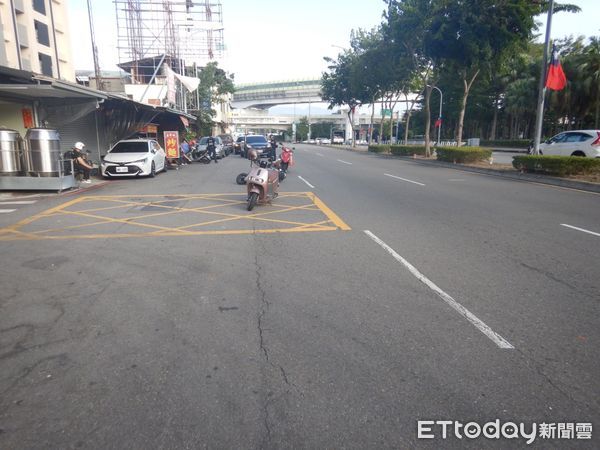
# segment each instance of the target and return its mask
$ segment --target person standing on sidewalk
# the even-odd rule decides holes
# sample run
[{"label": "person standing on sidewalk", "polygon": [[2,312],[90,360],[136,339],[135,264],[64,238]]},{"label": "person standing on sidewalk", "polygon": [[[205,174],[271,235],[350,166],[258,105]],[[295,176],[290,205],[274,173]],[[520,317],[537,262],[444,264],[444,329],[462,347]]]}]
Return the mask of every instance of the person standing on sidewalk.
[{"label": "person standing on sidewalk", "polygon": [[218,163],[218,161],[216,153],[216,146],[215,139],[211,136],[209,136],[207,142],[207,148],[209,155],[215,162],[216,163]]}]

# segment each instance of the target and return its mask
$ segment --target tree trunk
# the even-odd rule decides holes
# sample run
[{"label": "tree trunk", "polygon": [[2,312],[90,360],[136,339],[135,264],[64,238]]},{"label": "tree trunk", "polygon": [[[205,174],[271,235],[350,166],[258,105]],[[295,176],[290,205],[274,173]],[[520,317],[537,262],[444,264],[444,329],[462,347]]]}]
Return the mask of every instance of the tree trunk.
[{"label": "tree trunk", "polygon": [[597,94],[596,99],[595,118],[595,129],[597,129],[599,128],[600,110],[600,94]]},{"label": "tree trunk", "polygon": [[[412,114],[412,111],[416,102],[416,101],[419,97],[418,95],[411,103],[410,108],[407,109],[407,117],[405,130],[404,137],[404,145],[407,145],[409,130],[410,119]],[[406,102],[408,108],[408,94],[405,94]]]},{"label": "tree trunk", "polygon": [[461,107],[459,115],[457,133],[456,138],[457,142],[457,146],[461,146],[463,131],[464,123],[464,119],[469,92],[472,85],[479,73],[479,70],[477,70],[469,82],[466,78],[466,72],[463,78],[464,87],[464,91],[463,96],[461,103]]},{"label": "tree trunk", "polygon": [[462,142],[462,138],[465,112],[466,108],[468,93],[467,83],[464,79],[464,91],[461,102],[458,120],[457,134],[456,135],[457,146],[461,146]]},{"label": "tree trunk", "polygon": [[494,112],[493,117],[489,139],[493,141],[494,140],[496,140],[497,123],[498,117],[498,105],[499,101],[497,97],[494,101]]},{"label": "tree trunk", "polygon": [[390,146],[393,142],[393,126],[394,122],[393,120],[394,112],[392,108],[390,118]]},{"label": "tree trunk", "polygon": [[428,85],[426,85],[425,90],[425,151],[426,157],[431,157],[430,134],[431,121],[430,112],[430,101],[432,88]]},{"label": "tree trunk", "polygon": [[373,100],[372,107],[372,111],[370,119],[369,134],[368,140],[368,144],[371,145],[372,144],[373,130],[374,111],[375,109],[375,97]]},{"label": "tree trunk", "polygon": [[383,109],[384,110],[386,105],[386,101],[384,99],[381,104],[381,118],[379,130],[379,144],[383,144],[384,128],[384,123],[385,117],[383,113]]},{"label": "tree trunk", "polygon": [[349,114],[350,112],[349,118],[350,118],[352,134],[352,146],[353,148],[356,147],[355,136],[354,122],[355,110],[356,106],[351,108]]},{"label": "tree trunk", "polygon": [[[352,136],[354,135],[354,131],[353,126],[354,128],[353,122],[352,109],[351,106],[347,114],[348,119],[349,119]],[[345,137],[344,135],[344,145],[345,143],[346,135]]]},{"label": "tree trunk", "polygon": [[509,137],[509,139],[514,139],[514,115],[511,114],[510,117]]},{"label": "tree trunk", "polygon": [[407,113],[406,126],[404,136],[404,145],[406,145],[408,144],[408,140],[409,128],[410,120],[412,112],[412,110],[408,110]]}]

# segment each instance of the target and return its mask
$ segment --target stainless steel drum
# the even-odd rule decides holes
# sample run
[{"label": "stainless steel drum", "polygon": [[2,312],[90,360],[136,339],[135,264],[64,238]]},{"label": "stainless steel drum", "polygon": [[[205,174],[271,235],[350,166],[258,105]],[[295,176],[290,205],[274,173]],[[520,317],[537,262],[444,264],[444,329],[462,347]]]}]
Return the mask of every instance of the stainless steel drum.
[{"label": "stainless steel drum", "polygon": [[0,128],[0,175],[8,176],[17,175],[21,172],[21,162],[20,155],[22,139],[19,133],[15,130],[4,128]]},{"label": "stainless steel drum", "polygon": [[61,166],[60,136],[57,130],[36,128],[32,128],[27,131],[25,138],[26,143],[25,156],[25,170],[30,174],[36,176],[59,176]]}]

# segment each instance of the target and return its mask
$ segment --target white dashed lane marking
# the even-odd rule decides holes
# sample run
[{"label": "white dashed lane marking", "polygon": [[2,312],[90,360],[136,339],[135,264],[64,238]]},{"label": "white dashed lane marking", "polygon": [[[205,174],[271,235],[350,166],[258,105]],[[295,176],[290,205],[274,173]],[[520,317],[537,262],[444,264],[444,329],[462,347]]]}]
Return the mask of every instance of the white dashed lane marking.
[{"label": "white dashed lane marking", "polygon": [[561,226],[565,227],[582,232],[592,235],[600,237],[600,233],[595,232],[591,231],[581,228],[566,224],[561,224]]},{"label": "white dashed lane marking", "polygon": [[514,349],[513,345],[511,344],[501,336],[495,332],[487,325],[462,305],[436,285],[405,259],[369,230],[365,230],[364,233],[410,271],[417,279],[423,283],[433,291],[445,302],[485,335],[490,339],[499,347],[503,349]]},{"label": "white dashed lane marking", "polygon": [[297,177],[301,180],[311,188],[315,189],[315,186],[310,183],[301,176],[299,176]]},{"label": "white dashed lane marking", "polygon": [[384,175],[386,176],[400,180],[411,183],[421,186],[425,186],[425,184],[407,179],[393,175],[385,173]]}]

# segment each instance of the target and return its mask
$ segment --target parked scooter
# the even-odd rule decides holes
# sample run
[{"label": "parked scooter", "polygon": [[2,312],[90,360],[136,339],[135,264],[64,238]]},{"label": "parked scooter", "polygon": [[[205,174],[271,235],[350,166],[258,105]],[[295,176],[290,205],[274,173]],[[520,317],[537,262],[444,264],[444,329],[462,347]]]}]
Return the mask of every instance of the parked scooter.
[{"label": "parked scooter", "polygon": [[245,178],[247,189],[247,210],[250,211],[259,203],[267,203],[278,197],[279,179],[280,172],[277,168],[273,167],[273,162],[270,160],[263,160],[258,164],[253,164],[252,168]]},{"label": "parked scooter", "polygon": [[[256,151],[254,151],[250,150],[248,155],[247,156],[250,161],[250,171],[252,170],[255,165],[259,167],[258,159]],[[247,172],[242,172],[236,176],[236,182],[238,185],[242,185],[246,184],[246,178],[248,174]]]},{"label": "parked scooter", "polygon": [[[281,159],[277,159],[276,161],[272,162],[268,160],[270,165],[269,166],[270,169],[277,170],[278,174],[279,181],[283,181],[286,176],[286,172],[282,168],[282,163]],[[236,184],[241,185],[246,184],[246,178],[249,174],[246,172],[240,172],[236,177]],[[255,167],[260,167],[260,163],[256,160],[250,159],[250,171]]]},{"label": "parked scooter", "polygon": [[197,145],[192,148],[192,149],[190,153],[190,156],[193,161],[200,162],[205,164],[209,164],[211,161],[211,159],[207,149],[201,149],[203,150],[198,149]]}]

